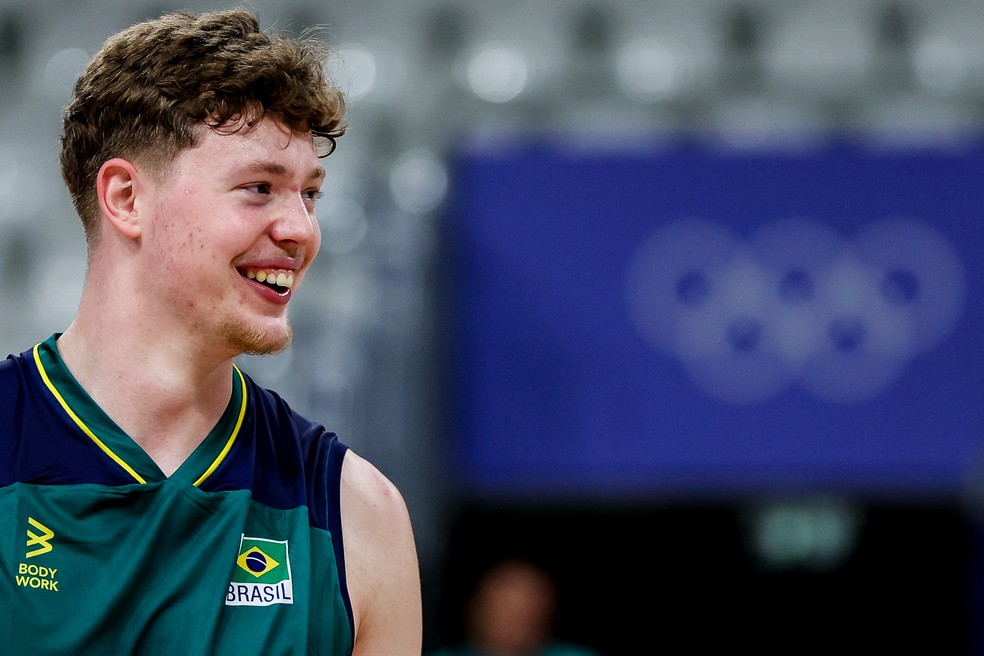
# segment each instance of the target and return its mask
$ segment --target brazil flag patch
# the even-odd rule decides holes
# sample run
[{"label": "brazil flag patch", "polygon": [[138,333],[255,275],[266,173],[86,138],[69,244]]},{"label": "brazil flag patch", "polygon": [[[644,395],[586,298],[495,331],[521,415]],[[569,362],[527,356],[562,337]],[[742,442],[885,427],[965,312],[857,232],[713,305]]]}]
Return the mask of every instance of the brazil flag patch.
[{"label": "brazil flag patch", "polygon": [[288,548],[288,542],[247,536],[243,535],[228,589],[225,605],[244,606],[268,606],[274,604],[293,604],[293,593]]}]

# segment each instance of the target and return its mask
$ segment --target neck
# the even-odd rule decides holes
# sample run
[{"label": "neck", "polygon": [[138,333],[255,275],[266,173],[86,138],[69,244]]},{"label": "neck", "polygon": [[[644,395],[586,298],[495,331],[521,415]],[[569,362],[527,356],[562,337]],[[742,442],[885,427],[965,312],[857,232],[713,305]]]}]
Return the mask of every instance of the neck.
[{"label": "neck", "polygon": [[232,393],[232,357],[204,359],[202,346],[160,326],[140,330],[139,318],[113,316],[113,311],[102,307],[98,314],[83,302],[77,318],[58,340],[59,353],[66,365],[84,389],[109,417],[153,458],[167,475],[171,474],[204,439],[224,412]]}]

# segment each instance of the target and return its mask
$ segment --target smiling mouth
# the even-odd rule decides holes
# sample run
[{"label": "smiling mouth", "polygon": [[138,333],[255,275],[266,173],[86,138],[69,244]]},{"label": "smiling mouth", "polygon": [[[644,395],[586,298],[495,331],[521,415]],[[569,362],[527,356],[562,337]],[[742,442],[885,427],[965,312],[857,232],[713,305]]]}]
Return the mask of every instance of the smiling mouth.
[{"label": "smiling mouth", "polygon": [[248,279],[256,281],[269,287],[279,294],[283,294],[290,290],[294,283],[294,272],[282,271],[257,270],[249,269],[241,273]]}]

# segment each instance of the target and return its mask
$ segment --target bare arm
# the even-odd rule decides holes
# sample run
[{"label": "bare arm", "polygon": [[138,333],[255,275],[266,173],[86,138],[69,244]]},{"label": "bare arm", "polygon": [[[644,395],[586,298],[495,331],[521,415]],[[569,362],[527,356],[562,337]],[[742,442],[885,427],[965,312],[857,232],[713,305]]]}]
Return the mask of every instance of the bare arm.
[{"label": "bare arm", "polygon": [[350,450],[346,453],[342,468],[341,497],[341,518],[343,530],[346,574],[355,623],[355,639],[354,656],[419,656],[422,648],[422,609],[418,560],[407,507],[397,488],[371,464]]}]

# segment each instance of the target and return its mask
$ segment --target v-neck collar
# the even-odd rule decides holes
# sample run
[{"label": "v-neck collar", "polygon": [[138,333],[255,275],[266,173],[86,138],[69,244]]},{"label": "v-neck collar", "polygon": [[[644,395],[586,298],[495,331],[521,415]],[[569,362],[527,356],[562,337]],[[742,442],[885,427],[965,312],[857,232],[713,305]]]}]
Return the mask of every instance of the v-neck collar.
[{"label": "v-neck collar", "polygon": [[[111,459],[139,483],[162,481],[168,478],[150,456],[103,411],[80,385],[61,358],[56,345],[59,332],[33,348],[34,361],[47,388],[74,423]],[[198,486],[212,474],[226,457],[240,432],[247,404],[246,382],[242,373],[234,364],[233,390],[229,404],[216,425],[197,448],[171,476],[171,480],[180,480]]]}]

